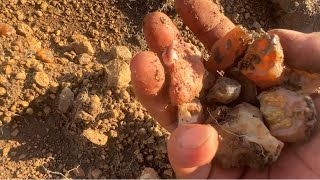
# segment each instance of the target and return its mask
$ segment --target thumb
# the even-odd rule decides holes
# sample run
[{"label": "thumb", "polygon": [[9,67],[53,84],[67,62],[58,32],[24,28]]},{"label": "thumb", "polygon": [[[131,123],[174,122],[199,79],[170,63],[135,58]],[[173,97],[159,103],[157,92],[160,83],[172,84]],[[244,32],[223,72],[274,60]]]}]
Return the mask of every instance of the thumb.
[{"label": "thumb", "polygon": [[204,125],[195,124],[191,125],[184,125],[179,127],[172,133],[168,143],[168,153],[170,162],[178,178],[208,178],[211,168],[211,162],[217,150],[218,146],[218,135],[215,129],[208,125]]},{"label": "thumb", "polygon": [[281,45],[283,46],[284,52],[285,60],[289,67],[307,71],[311,73],[320,73],[320,32],[316,32],[307,34],[295,31],[289,30],[279,29],[275,29],[268,32],[270,34],[276,34],[280,37]]}]

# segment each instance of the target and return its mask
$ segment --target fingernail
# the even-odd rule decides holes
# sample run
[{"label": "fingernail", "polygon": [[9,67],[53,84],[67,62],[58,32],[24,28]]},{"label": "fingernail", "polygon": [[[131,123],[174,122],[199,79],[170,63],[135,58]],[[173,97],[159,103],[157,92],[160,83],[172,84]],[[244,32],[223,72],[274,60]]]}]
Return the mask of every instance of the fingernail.
[{"label": "fingernail", "polygon": [[206,125],[201,126],[197,125],[198,126],[191,127],[185,131],[183,133],[180,137],[178,137],[177,141],[182,148],[191,149],[195,149],[200,147],[209,140],[212,135],[213,135],[212,130],[209,126],[204,126]]}]

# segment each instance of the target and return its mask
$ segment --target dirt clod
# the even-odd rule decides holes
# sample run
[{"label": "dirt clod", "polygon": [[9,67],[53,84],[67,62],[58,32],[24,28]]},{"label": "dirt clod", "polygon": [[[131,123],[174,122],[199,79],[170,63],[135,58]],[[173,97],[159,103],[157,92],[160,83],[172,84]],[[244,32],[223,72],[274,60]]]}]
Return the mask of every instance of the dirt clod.
[{"label": "dirt clod", "polygon": [[89,65],[92,61],[93,57],[90,55],[86,53],[82,53],[84,54],[80,54],[78,57],[78,61],[80,65]]},{"label": "dirt clod", "polygon": [[87,129],[83,131],[83,136],[91,142],[97,145],[102,146],[106,145],[108,140],[108,136],[107,136],[92,129]]},{"label": "dirt clod", "polygon": [[41,61],[46,63],[50,63],[54,62],[54,56],[52,52],[50,50],[46,49],[41,49],[43,50],[39,50],[36,54],[36,58]]},{"label": "dirt clod", "polygon": [[91,43],[86,36],[79,34],[75,34],[71,36],[74,42],[73,42],[71,46],[72,46],[73,50],[78,54],[86,53],[92,55],[96,52],[94,50]]},{"label": "dirt clod", "polygon": [[113,59],[105,66],[106,80],[106,84],[110,87],[115,87],[120,89],[128,87],[131,80],[131,74],[129,65],[125,62],[121,60],[117,59]]},{"label": "dirt clod", "polygon": [[11,36],[16,34],[16,31],[11,25],[3,23],[0,23],[0,36]]},{"label": "dirt clod", "polygon": [[4,87],[0,87],[0,96],[2,96],[6,95],[6,91],[7,92],[5,88]]},{"label": "dirt clod", "polygon": [[38,85],[41,87],[48,87],[50,83],[50,81],[48,75],[44,72],[36,72],[36,74],[34,76],[34,80],[37,84]]},{"label": "dirt clod", "polygon": [[18,80],[25,80],[27,76],[25,72],[20,72],[16,74],[15,79]]},{"label": "dirt clod", "polygon": [[2,155],[3,157],[7,157],[9,154],[11,148],[10,147],[6,147],[2,149]]},{"label": "dirt clod", "polygon": [[132,54],[128,48],[129,47],[123,46],[115,46],[111,51],[112,58],[117,59],[125,60],[126,61],[129,63],[132,57]]}]

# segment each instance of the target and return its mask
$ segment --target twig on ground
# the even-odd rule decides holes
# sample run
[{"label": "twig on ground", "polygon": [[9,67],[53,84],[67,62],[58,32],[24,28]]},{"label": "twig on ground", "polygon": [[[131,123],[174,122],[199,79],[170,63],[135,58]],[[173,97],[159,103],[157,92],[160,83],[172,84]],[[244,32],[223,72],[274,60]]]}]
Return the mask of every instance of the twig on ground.
[{"label": "twig on ground", "polygon": [[23,119],[26,124],[29,125],[29,124],[26,119],[26,118],[18,114],[15,113],[12,115],[17,116]]},{"label": "twig on ground", "polygon": [[0,128],[1,136],[4,135],[3,128],[5,125],[2,125]]},{"label": "twig on ground", "polygon": [[79,165],[75,168],[68,170],[65,174],[61,173],[62,172],[48,170],[47,168],[42,165],[41,166],[45,171],[47,174],[51,174],[58,175],[64,178],[65,179],[71,179],[68,177],[72,171],[76,171],[79,172],[78,168],[81,166]]}]

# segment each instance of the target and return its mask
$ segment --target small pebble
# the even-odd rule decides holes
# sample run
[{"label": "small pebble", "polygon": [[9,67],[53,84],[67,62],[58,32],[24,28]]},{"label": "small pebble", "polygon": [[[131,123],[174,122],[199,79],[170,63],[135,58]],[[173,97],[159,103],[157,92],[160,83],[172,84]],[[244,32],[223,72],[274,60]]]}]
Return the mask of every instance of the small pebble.
[{"label": "small pebble", "polygon": [[91,63],[93,58],[91,55],[84,53],[78,56],[78,61],[80,65],[87,65]]},{"label": "small pebble", "polygon": [[221,103],[227,104],[235,100],[239,97],[241,90],[241,84],[240,84],[236,81],[230,78],[224,77],[220,77],[216,82],[214,86],[210,89],[206,97],[206,98],[208,102],[212,102],[217,101]]},{"label": "small pebble", "polygon": [[46,63],[50,63],[54,62],[54,56],[51,50],[47,49],[42,49],[38,51],[37,50],[36,57],[37,59],[41,61]]},{"label": "small pebble", "polygon": [[28,108],[26,111],[26,112],[28,115],[32,115],[34,112],[35,111],[31,108]]},{"label": "small pebble", "polygon": [[2,96],[6,95],[6,91],[7,92],[5,88],[4,87],[0,87],[0,96]]},{"label": "small pebble", "polygon": [[49,78],[47,74],[43,72],[37,72],[34,77],[35,82],[40,86],[43,87],[48,87],[50,83],[50,82]]},{"label": "small pebble", "polygon": [[256,21],[254,21],[253,26],[254,27],[257,29],[260,29],[261,27],[260,23]]},{"label": "small pebble", "polygon": [[11,148],[10,147],[6,147],[4,148],[3,148],[2,152],[2,156],[5,157],[7,157],[9,153]]},{"label": "small pebble", "polygon": [[11,25],[3,23],[0,23],[0,36],[11,36],[16,34],[16,31],[15,30]]},{"label": "small pebble", "polygon": [[106,145],[106,144],[108,140],[108,136],[107,136],[104,134],[94,130],[90,128],[83,131],[83,136],[93,143],[97,145],[102,146]]},{"label": "small pebble", "polygon": [[24,107],[28,107],[29,105],[30,104],[26,101],[21,101],[20,104]]},{"label": "small pebble", "polygon": [[160,178],[157,172],[152,168],[145,168],[142,172],[140,176],[140,179],[160,179]]},{"label": "small pebble", "polygon": [[11,136],[15,137],[19,134],[19,130],[18,129],[14,129],[14,130],[11,134]]},{"label": "small pebble", "polygon": [[94,50],[91,43],[86,36],[79,34],[76,34],[72,35],[72,37],[73,41],[75,42],[71,45],[74,51],[78,54],[86,53],[92,55],[96,52]]},{"label": "small pebble", "polygon": [[19,72],[21,73],[17,73],[15,77],[16,80],[25,80],[26,78],[26,73],[24,72]]},{"label": "small pebble", "polygon": [[167,169],[162,173],[165,175],[171,177],[173,176],[173,173],[172,169]]},{"label": "small pebble", "polygon": [[95,179],[97,179],[101,176],[102,172],[100,169],[94,169],[91,173],[92,177]]}]

